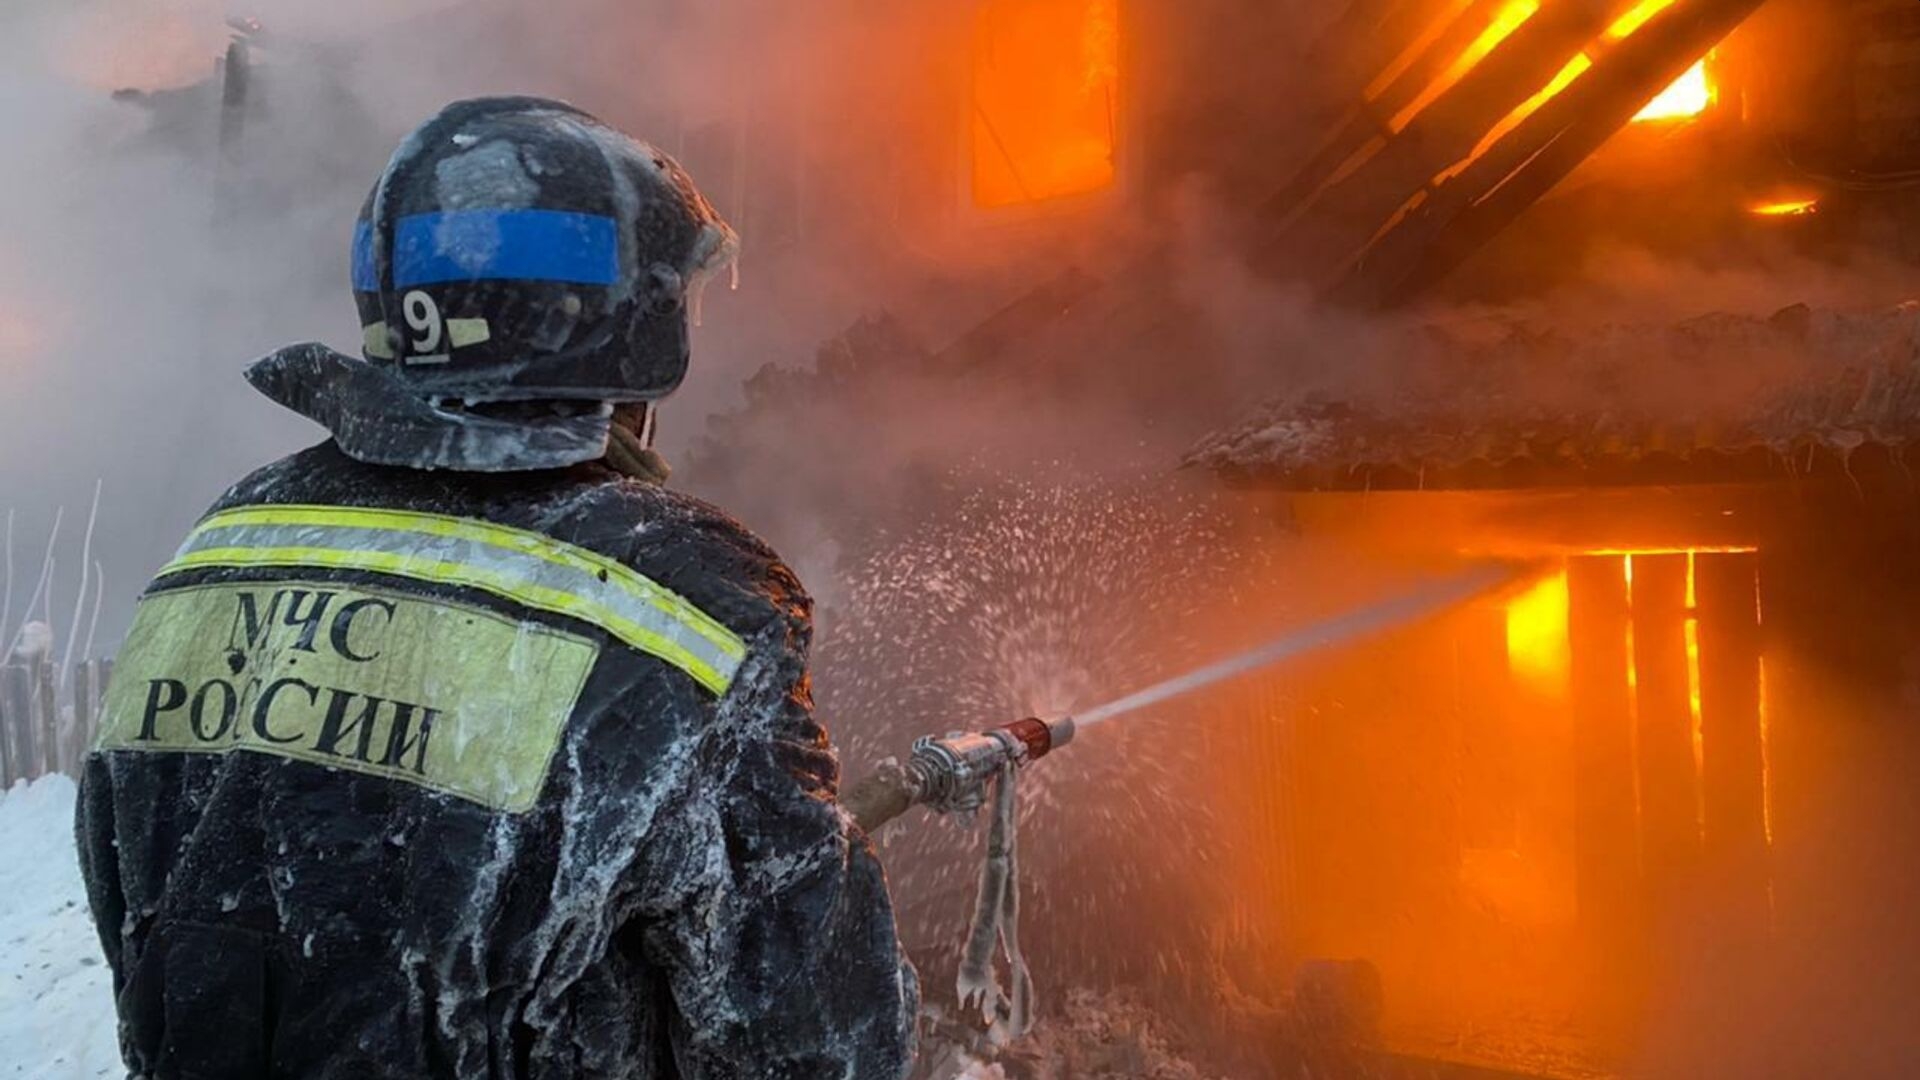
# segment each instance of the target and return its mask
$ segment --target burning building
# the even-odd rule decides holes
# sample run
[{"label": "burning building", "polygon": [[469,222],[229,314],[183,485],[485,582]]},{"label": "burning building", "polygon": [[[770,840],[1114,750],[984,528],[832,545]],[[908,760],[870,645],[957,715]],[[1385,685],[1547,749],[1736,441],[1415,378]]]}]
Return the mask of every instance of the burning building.
[{"label": "burning building", "polygon": [[[940,349],[900,342],[897,324],[866,324],[826,349],[817,375],[781,377],[773,401],[863,401],[868,418],[910,382],[932,407],[1018,385],[1041,454],[1101,437],[1065,418],[1076,410],[1148,428],[1216,427],[1187,452],[1188,472],[1219,476],[1294,537],[1324,538],[1404,565],[1493,556],[1529,566],[1526,584],[1247,694],[1209,739],[1215,809],[1239,840],[1218,866],[1233,887],[1214,917],[1237,985],[1258,988],[1315,957],[1363,958],[1380,971],[1386,1046],[1535,1075],[1904,1076],[1917,1060],[1901,1019],[1917,1004],[1904,972],[1920,952],[1898,898],[1920,883],[1910,782],[1920,758],[1909,715],[1920,692],[1912,605],[1917,501],[1908,450],[1920,429],[1920,312],[1870,303],[1622,323],[1450,314],[1449,301],[1531,300],[1581,278],[1589,252],[1613,243],[1734,267],[1792,252],[1818,260],[1909,260],[1920,152],[1919,24],[1906,4],[1736,0],[1359,0],[1324,23],[1305,76],[1258,65],[1278,26],[1148,3],[982,4],[948,72],[963,101],[936,234],[1043,239],[1085,266],[1014,299]],[[1259,321],[1198,332],[1166,241],[1096,260],[1078,243],[1196,174],[1273,307],[1304,290],[1348,312],[1405,311],[1344,354]],[[1263,352],[1285,380],[1231,365],[1133,363],[1144,355],[1217,355],[1231,347]],[[1016,99],[1033,107],[1003,121],[1020,64],[1052,67]],[[718,430],[725,441],[771,409],[753,405]],[[1252,393],[1273,400],[1224,429]]]},{"label": "burning building", "polygon": [[[1293,399],[1203,443],[1191,460],[1284,505],[1296,528],[1403,556],[1450,551],[1527,559],[1531,584],[1365,650],[1320,675],[1273,752],[1298,769],[1275,843],[1292,865],[1285,928],[1308,954],[1371,955],[1452,1032],[1477,1027],[1498,1045],[1545,1016],[1586,1045],[1695,1075],[1803,1075],[1817,1069],[1884,1076],[1894,1016],[1914,1004],[1903,974],[1918,943],[1893,897],[1920,878],[1911,850],[1916,821],[1901,777],[1920,764],[1911,723],[1916,639],[1910,615],[1917,500],[1907,456],[1920,426],[1913,390],[1920,312],[1908,308],[1855,316],[1791,308],[1769,319],[1720,318],[1578,341],[1513,331],[1476,344],[1408,345],[1448,371],[1385,405]],[[1525,386],[1532,365],[1549,365],[1579,382],[1545,408],[1498,387]]]},{"label": "burning building", "polygon": [[[893,311],[832,339],[809,371],[771,369],[748,381],[745,406],[710,423],[682,473],[803,560],[854,562],[896,540],[898,527],[1021,473],[1190,464],[1174,483],[1231,486],[1274,528],[1237,537],[1247,547],[1318,536],[1404,566],[1493,557],[1530,567],[1525,584],[1232,700],[1233,722],[1207,728],[1206,802],[1223,848],[1221,894],[1139,906],[1187,913],[1237,985],[1279,1001],[1313,958],[1360,958],[1379,972],[1387,1046],[1545,1075],[1908,1075],[1920,1058],[1906,1029],[1920,944],[1900,901],[1920,885],[1913,777],[1920,774],[1916,502],[1908,456],[1920,428],[1920,312],[1823,306],[1626,325],[1457,315],[1459,302],[1529,301],[1580,280],[1591,252],[1615,243],[1723,267],[1779,255],[1910,264],[1920,252],[1920,14],[1902,0],[1397,0],[1249,5],[1213,0],[973,0],[874,15],[871,4],[746,5],[759,47],[714,51],[730,91],[649,99],[626,67],[562,87],[685,160],[747,238],[748,297],[793,296],[809,316],[848,292]],[[444,42],[540,35],[516,5],[476,5],[496,27],[392,36],[425,53]],[[840,736],[928,716],[875,717],[833,687],[830,655],[821,687]],[[223,100],[230,121],[289,83],[269,67]],[[1114,935],[1076,909],[1078,949]],[[229,151],[243,156],[264,125],[234,123]]]}]

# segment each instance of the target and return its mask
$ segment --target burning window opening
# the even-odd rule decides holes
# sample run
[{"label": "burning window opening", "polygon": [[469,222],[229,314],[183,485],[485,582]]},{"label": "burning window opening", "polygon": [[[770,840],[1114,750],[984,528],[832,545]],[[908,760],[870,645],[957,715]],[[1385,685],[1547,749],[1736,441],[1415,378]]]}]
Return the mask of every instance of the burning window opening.
[{"label": "burning window opening", "polygon": [[976,27],[970,124],[973,199],[978,206],[993,208],[1090,193],[1109,187],[1116,179],[1120,35],[1118,0],[989,0],[980,7]]}]

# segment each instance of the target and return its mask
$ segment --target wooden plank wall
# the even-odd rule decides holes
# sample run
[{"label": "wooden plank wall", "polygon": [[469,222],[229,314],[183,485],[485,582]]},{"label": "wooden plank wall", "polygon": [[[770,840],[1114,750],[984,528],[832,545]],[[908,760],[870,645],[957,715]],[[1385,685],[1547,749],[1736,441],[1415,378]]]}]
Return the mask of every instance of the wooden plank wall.
[{"label": "wooden plank wall", "polygon": [[1701,721],[1703,741],[1702,780],[1706,854],[1716,892],[1727,907],[1726,930],[1750,943],[1766,935],[1770,918],[1768,848],[1765,802],[1765,758],[1761,692],[1761,637],[1756,553],[1699,555],[1696,566],[1696,605],[1699,622]]},{"label": "wooden plank wall", "polygon": [[0,791],[19,781],[58,772],[76,776],[92,741],[111,670],[111,661],[90,661],[73,666],[66,694],[59,691],[57,666],[43,661],[0,666]]},{"label": "wooden plank wall", "polygon": [[1570,674],[1574,717],[1577,900],[1593,1006],[1603,1018],[1625,1018],[1635,1010],[1642,935],[1640,860],[1636,798],[1636,768],[1628,653],[1630,605],[1624,562],[1620,556],[1580,556],[1568,561]]}]

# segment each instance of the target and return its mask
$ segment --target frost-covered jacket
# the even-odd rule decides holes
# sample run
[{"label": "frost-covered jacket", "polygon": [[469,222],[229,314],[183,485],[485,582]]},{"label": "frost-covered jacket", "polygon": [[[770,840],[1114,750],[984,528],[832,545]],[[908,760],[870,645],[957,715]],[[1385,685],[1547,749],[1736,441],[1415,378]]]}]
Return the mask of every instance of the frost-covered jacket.
[{"label": "frost-covered jacket", "polygon": [[691,498],[621,479],[600,465],[506,476],[413,471],[358,464],[327,443],[267,467],[229,491],[149,588],[115,670],[98,747],[87,763],[76,825],[84,874],[117,994],[124,1054],[135,1076],[165,1078],[895,1078],[911,1063],[917,985],[898,945],[884,877],[867,840],[834,803],[837,761],[812,713],[808,680],[809,602],[785,565],[733,520]]}]

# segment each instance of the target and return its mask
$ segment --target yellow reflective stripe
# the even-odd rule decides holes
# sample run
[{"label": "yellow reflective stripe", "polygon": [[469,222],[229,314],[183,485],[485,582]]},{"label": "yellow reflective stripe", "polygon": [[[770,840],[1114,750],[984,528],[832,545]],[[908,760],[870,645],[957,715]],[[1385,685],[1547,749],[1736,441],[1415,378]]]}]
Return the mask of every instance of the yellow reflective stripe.
[{"label": "yellow reflective stripe", "polygon": [[722,652],[736,659],[744,658],[746,649],[738,637],[692,604],[616,560],[533,531],[445,515],[366,508],[291,505],[243,507],[217,513],[202,523],[195,533],[211,529],[248,524],[295,526],[336,526],[416,532],[507,548],[559,566],[588,572],[650,604],[700,634]]},{"label": "yellow reflective stripe", "polygon": [[716,694],[724,694],[747,651],[741,639],[685,600],[625,566],[590,551],[535,533],[473,520],[407,512],[325,507],[250,507],[214,514],[195,530],[161,575],[213,567],[319,567],[363,570],[476,589],[537,609],[578,619],[601,628],[636,649],[672,663]]}]

